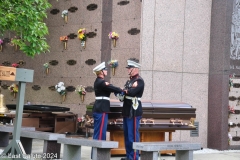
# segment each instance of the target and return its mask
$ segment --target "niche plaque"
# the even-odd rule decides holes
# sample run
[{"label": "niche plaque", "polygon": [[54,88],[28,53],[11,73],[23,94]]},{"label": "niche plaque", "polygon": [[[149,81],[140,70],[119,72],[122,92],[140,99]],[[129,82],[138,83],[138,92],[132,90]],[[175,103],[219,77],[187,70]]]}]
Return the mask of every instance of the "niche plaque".
[{"label": "niche plaque", "polygon": [[136,28],[131,28],[128,32],[128,34],[132,35],[136,35],[140,33],[140,30]]},{"label": "niche plaque", "polygon": [[84,62],[88,65],[93,65],[97,62],[93,59],[89,59]]},{"label": "niche plaque", "polygon": [[33,84],[32,89],[36,91],[41,89],[42,88],[38,85],[34,85]]},{"label": "niche plaque", "polygon": [[54,15],[55,15],[59,13],[61,11],[58,9],[53,9],[49,12]]},{"label": "niche plaque", "polygon": [[87,10],[92,11],[97,9],[98,7],[98,5],[96,4],[90,4],[87,6]]},{"label": "niche plaque", "polygon": [[120,4],[120,6],[129,4],[129,1],[121,1],[117,3],[119,6]]},{"label": "niche plaque", "polygon": [[58,61],[56,60],[52,60],[48,63],[53,66],[54,66],[58,65]]},{"label": "niche plaque", "polygon": [[66,89],[68,92],[72,92],[75,91],[76,88],[73,86],[67,86]]}]

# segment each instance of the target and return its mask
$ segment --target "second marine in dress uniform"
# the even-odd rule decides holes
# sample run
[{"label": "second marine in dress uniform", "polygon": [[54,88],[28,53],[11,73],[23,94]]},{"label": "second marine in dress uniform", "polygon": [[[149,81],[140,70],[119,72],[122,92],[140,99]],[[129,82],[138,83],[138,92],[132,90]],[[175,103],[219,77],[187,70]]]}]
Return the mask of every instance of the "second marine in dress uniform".
[{"label": "second marine in dress uniform", "polygon": [[123,110],[122,108],[123,124],[124,138],[126,153],[126,158],[121,158],[121,160],[138,160],[139,156],[139,151],[137,151],[132,148],[133,142],[139,142],[140,137],[139,132],[140,121],[142,117],[142,109],[141,98],[143,94],[144,88],[144,81],[139,74],[139,71],[140,65],[136,59],[129,59],[128,61],[127,59],[128,66],[126,67],[128,70],[129,80],[126,82],[124,91],[125,95],[121,101],[123,101]]}]

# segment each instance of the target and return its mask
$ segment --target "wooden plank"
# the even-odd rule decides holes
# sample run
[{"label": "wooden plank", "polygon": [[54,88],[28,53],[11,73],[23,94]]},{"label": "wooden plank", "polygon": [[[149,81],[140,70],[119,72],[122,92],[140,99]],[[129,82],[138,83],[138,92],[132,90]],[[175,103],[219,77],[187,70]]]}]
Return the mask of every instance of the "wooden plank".
[{"label": "wooden plank", "polygon": [[76,131],[76,122],[67,121],[65,122],[59,122],[55,123],[54,133],[61,133],[70,132],[75,133]]},{"label": "wooden plank", "polygon": [[[22,118],[22,126],[29,127],[33,127],[38,128],[39,126],[39,118]],[[15,118],[13,118],[13,124],[15,122]]]}]

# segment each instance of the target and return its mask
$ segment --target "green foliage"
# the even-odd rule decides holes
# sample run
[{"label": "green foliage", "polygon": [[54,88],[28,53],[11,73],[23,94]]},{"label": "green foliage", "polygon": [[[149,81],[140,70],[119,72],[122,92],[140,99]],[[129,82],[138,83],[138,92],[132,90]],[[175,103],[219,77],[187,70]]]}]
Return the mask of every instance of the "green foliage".
[{"label": "green foliage", "polygon": [[24,52],[27,55],[33,57],[37,54],[40,54],[49,51],[49,47],[46,41],[45,37],[48,33],[48,29],[46,25],[43,21],[47,16],[46,10],[52,6],[47,0],[0,0],[0,33],[3,34],[7,31],[13,31],[16,35],[16,37],[20,37],[20,39],[14,39],[12,42],[17,45],[20,46],[20,50]]}]

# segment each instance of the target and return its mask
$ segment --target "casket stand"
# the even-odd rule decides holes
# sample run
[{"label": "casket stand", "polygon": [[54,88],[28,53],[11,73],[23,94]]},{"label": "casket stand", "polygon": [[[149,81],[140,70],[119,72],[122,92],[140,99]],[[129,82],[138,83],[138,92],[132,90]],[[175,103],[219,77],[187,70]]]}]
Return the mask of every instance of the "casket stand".
[{"label": "casket stand", "polygon": [[[147,101],[142,101],[143,110],[143,114],[140,125],[140,141],[142,142],[161,141],[165,141],[165,133],[169,133],[169,141],[172,141],[172,132],[175,132],[177,130],[196,130],[196,127],[194,125],[194,121],[196,117],[196,108],[194,108],[190,105],[186,103],[180,102],[166,102],[154,100]],[[108,130],[110,133],[110,141],[119,141],[119,148],[111,150],[111,155],[121,155],[126,154],[125,150],[124,141],[122,121],[122,116],[121,114],[123,103],[116,100],[110,100],[110,109],[108,125]],[[85,124],[86,128],[93,128],[93,124],[92,111],[93,103],[87,105],[86,117],[89,118]],[[175,153],[175,151],[161,151],[162,154],[167,153]]]}]

